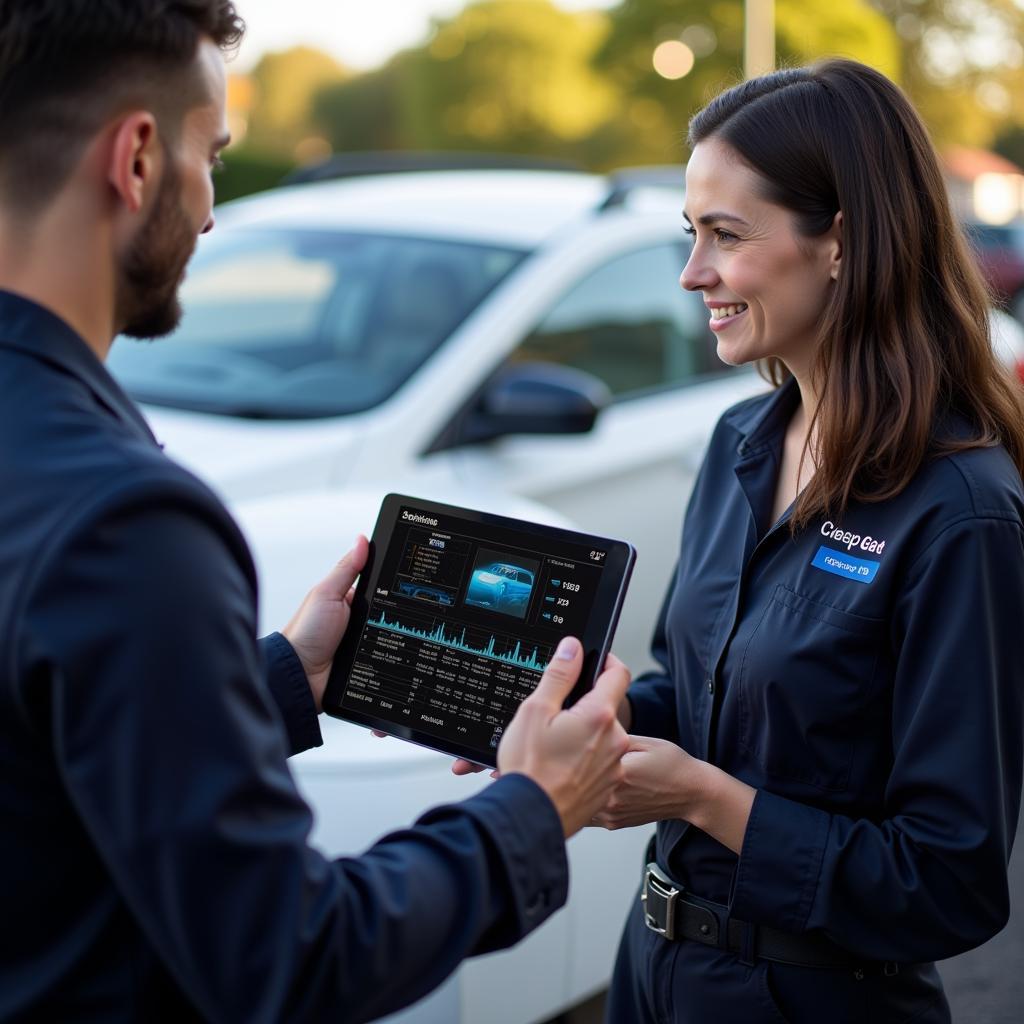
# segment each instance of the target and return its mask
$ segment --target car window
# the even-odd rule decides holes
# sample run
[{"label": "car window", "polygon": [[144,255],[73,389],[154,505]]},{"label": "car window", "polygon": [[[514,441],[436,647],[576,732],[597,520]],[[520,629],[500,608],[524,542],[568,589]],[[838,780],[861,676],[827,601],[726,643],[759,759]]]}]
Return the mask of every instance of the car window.
[{"label": "car window", "polygon": [[131,395],[142,402],[242,416],[285,418],[341,415],[370,408],[389,398],[448,337],[525,255],[519,251],[443,240],[320,231],[230,229],[228,225],[202,241],[180,293],[185,314],[174,336],[152,345],[119,338],[107,364]]},{"label": "car window", "polygon": [[586,371],[603,381],[616,397],[679,384],[730,369],[717,358],[714,337],[708,326],[708,313],[699,295],[682,291],[678,281],[687,253],[682,246],[664,244],[635,251],[616,258],[593,271],[568,290],[513,354],[513,362],[547,361]]}]

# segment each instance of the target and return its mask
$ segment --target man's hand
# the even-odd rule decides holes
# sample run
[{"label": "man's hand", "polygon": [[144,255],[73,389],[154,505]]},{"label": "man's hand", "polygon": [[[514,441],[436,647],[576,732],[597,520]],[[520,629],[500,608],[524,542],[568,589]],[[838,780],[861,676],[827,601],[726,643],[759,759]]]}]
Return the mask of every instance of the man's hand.
[{"label": "man's hand", "polygon": [[672,742],[648,737],[630,736],[628,749],[622,760],[623,774],[604,807],[594,818],[594,823],[611,830],[647,824],[663,820],[683,818],[697,794],[695,790],[701,785],[703,764]]},{"label": "man's hand", "polygon": [[360,534],[352,548],[325,578],[312,589],[282,633],[290,642],[305,670],[318,712],[322,711],[322,700],[335,652],[348,625],[352,600],[354,595],[353,584],[365,565],[368,554],[368,540]]},{"label": "man's hand", "polygon": [[519,772],[533,779],[547,792],[560,816],[567,839],[592,820],[622,776],[620,760],[628,746],[628,738],[615,714],[631,678],[627,668],[611,654],[593,689],[567,710],[561,708],[578,678],[582,667],[582,646],[576,638],[566,637],[561,643],[533,693],[522,703],[502,739],[498,751],[498,769],[501,774]]}]

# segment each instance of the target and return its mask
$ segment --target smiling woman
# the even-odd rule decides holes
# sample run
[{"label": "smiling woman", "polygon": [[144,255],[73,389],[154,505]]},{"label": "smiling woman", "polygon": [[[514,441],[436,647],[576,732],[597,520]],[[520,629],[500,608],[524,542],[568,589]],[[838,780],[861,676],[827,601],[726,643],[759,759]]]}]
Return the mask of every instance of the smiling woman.
[{"label": "smiling woman", "polygon": [[897,88],[872,69],[850,61],[834,60],[755,78],[717,97],[691,121],[686,211],[695,243],[680,284],[704,297],[720,356],[729,363],[763,362],[778,389],[728,410],[717,426],[687,512],[679,563],[651,648],[662,669],[636,680],[618,714],[634,735],[622,781],[597,821],[611,828],[659,821],[640,895],[623,939],[609,1000],[609,1021],[816,1024],[821,1021],[948,1022],[950,1012],[933,962],[981,944],[1003,926],[1008,914],[1006,867],[1020,804],[1024,673],[1015,651],[1024,607],[1024,409],[1019,392],[995,361],[988,335],[988,299],[950,212],[935,153],[917,115]]},{"label": "smiling woman", "polygon": [[713,138],[696,147],[687,168],[687,218],[696,241],[681,279],[682,287],[702,293],[711,313],[710,327],[718,339],[718,355],[726,362],[735,365],[766,357],[785,357],[790,364],[805,365],[814,349],[828,295],[839,268],[841,215],[837,212],[828,230],[810,238],[800,237],[789,211],[763,198],[758,176],[728,144]]}]

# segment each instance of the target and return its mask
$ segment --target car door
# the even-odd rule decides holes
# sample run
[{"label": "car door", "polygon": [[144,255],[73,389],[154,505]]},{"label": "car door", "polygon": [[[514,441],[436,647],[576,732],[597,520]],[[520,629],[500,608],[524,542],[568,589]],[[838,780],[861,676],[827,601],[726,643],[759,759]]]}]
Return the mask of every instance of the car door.
[{"label": "car door", "polygon": [[701,297],[681,291],[677,280],[686,257],[685,246],[668,241],[621,250],[578,278],[544,314],[511,354],[510,362],[549,362],[582,370],[604,381],[613,397],[591,433],[571,436],[515,436],[464,449],[458,463],[464,484],[497,487],[538,500],[562,513],[585,530],[629,541],[638,549],[638,560],[615,647],[636,672],[650,664],[646,648],[676,553],[684,508],[713,425],[725,407],[764,386],[750,371],[730,369],[718,359]]}]

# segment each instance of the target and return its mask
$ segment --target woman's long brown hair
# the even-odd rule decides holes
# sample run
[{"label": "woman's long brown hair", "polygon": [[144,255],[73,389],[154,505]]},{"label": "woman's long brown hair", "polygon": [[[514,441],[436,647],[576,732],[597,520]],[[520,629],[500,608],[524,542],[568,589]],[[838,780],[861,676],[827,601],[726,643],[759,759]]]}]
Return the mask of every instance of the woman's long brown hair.
[{"label": "woman's long brown hair", "polygon": [[[902,92],[880,73],[854,61],[833,58],[806,68],[787,69],[747,81],[719,95],[690,121],[690,147],[712,136],[728,143],[763,180],[766,199],[792,211],[799,232],[809,237],[823,234],[842,210],[842,266],[822,321],[813,378],[819,401],[812,425],[816,472],[795,505],[791,528],[797,530],[819,515],[840,516],[851,501],[882,501],[903,491],[927,457],[964,449],[1002,444],[1024,477],[1024,393],[994,357],[989,334],[990,298],[950,207],[935,150],[920,119]],[[944,415],[957,413],[969,422],[969,436],[953,439],[938,432]],[[764,369],[777,386],[790,374],[780,360],[772,359]]]}]

